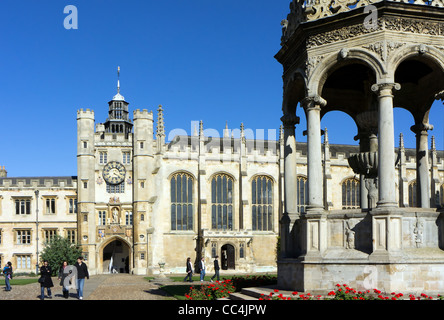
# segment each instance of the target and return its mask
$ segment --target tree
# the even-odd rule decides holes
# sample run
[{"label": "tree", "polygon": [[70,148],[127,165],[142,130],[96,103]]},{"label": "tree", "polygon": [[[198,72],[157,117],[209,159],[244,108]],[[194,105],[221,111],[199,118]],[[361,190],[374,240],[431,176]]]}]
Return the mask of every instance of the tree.
[{"label": "tree", "polygon": [[67,261],[68,265],[74,265],[78,257],[81,256],[82,252],[81,248],[76,244],[71,243],[67,238],[64,238],[58,235],[57,235],[48,242],[45,242],[45,246],[40,256],[41,261],[47,260],[49,264],[52,268],[53,275],[56,275],[62,265],[63,261]]}]

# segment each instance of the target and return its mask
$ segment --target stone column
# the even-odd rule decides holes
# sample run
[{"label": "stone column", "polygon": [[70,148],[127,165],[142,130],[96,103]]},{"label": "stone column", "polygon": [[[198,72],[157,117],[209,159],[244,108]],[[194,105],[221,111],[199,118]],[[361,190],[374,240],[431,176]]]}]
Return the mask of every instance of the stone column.
[{"label": "stone column", "polygon": [[293,114],[286,114],[280,119],[283,123],[284,129],[284,183],[285,183],[284,187],[285,197],[284,201],[285,205],[285,213],[297,213],[297,185],[296,150],[295,125],[299,123],[299,117]]},{"label": "stone column", "polygon": [[416,133],[416,158],[417,190],[417,206],[423,208],[430,208],[429,176],[428,146],[428,130],[433,130],[433,126],[427,123],[418,123],[411,127],[412,132]]},{"label": "stone column", "polygon": [[376,92],[378,96],[378,146],[378,170],[379,196],[378,207],[397,207],[395,181],[395,164],[394,141],[394,130],[393,107],[393,98],[392,89],[400,90],[400,85],[395,83],[381,83],[372,85],[372,91]]},{"label": "stone column", "polygon": [[308,189],[308,203],[306,212],[301,220],[301,243],[302,255],[298,258],[305,261],[319,261],[327,246],[327,226],[326,213],[324,209],[323,192],[323,178],[322,161],[320,115],[321,107],[326,105],[326,101],[318,96],[305,98],[303,102],[303,106],[306,112],[307,120],[307,143]]},{"label": "stone column", "polygon": [[325,106],[326,101],[318,96],[313,97],[308,97],[304,99],[303,104],[305,111],[306,109],[307,123],[307,156],[308,178],[307,182],[308,186],[308,198],[307,211],[323,209],[324,202],[323,201],[323,179],[322,160],[321,139],[320,114],[321,106]]},{"label": "stone column", "polygon": [[297,175],[296,141],[295,134],[295,125],[298,124],[300,119],[294,114],[285,114],[281,119],[284,130],[282,140],[283,147],[284,165],[284,211],[280,222],[281,226],[281,244],[282,256],[285,257],[291,256],[293,248],[290,232],[292,225],[298,217],[297,206],[298,202]]}]

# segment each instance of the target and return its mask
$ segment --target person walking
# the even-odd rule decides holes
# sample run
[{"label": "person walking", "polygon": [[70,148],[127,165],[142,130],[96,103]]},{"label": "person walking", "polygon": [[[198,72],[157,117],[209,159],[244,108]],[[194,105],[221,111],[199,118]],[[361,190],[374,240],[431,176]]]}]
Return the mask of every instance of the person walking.
[{"label": "person walking", "polygon": [[215,274],[212,276],[211,281],[212,282],[215,277],[217,277],[217,281],[219,281],[220,280],[219,275],[219,271],[220,269],[218,260],[218,256],[216,255],[214,262],[214,266]]},{"label": "person walking", "polygon": [[200,281],[203,282],[205,275],[206,270],[204,258],[203,256],[200,263]]},{"label": "person walking", "polygon": [[5,291],[11,291],[10,280],[11,278],[12,280],[12,275],[13,271],[12,264],[11,262],[7,262],[4,268],[3,269],[3,273],[5,277]]},{"label": "person walking", "polygon": [[41,276],[39,280],[41,288],[41,295],[39,299],[44,300],[45,296],[44,293],[44,289],[47,288],[47,290],[48,298],[52,299],[51,287],[53,287],[54,286],[51,278],[52,273],[52,269],[47,260],[46,259],[40,269],[40,274]]},{"label": "person walking", "polygon": [[187,281],[187,277],[189,279],[188,282],[192,282],[192,275],[193,273],[191,259],[190,257],[187,258],[186,267],[186,274],[187,272],[185,279],[184,277],[184,282]]},{"label": "person walking", "polygon": [[60,284],[62,287],[62,293],[64,298],[67,299],[68,299],[69,295],[69,283],[65,283],[65,279],[72,273],[71,265],[71,267],[68,267],[68,264],[66,260],[64,261],[63,262],[61,267],[59,270],[58,276],[58,280],[60,280]]},{"label": "person walking", "polygon": [[85,278],[89,279],[89,275],[87,266],[83,261],[83,257],[78,257],[75,266],[77,270],[77,289],[78,299],[82,300],[83,298],[83,293]]}]

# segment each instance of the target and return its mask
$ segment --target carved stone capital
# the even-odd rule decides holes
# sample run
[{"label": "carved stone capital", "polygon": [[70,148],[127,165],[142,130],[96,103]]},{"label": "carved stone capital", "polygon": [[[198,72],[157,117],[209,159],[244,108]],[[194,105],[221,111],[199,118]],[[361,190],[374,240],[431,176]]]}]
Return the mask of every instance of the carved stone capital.
[{"label": "carved stone capital", "polygon": [[304,98],[301,102],[302,107],[307,111],[311,110],[312,109],[319,109],[326,106],[327,102],[327,101],[318,95],[314,95],[316,96],[311,96]]},{"label": "carved stone capital", "polygon": [[281,118],[284,128],[294,128],[295,125],[300,123],[300,118],[294,114],[290,114],[286,113],[288,114],[284,114]]},{"label": "carved stone capital", "polygon": [[427,133],[427,131],[435,129],[434,128],[434,126],[428,123],[420,123],[413,125],[410,129],[413,133],[418,134],[422,134]]},{"label": "carved stone capital", "polygon": [[395,90],[399,90],[401,89],[401,85],[398,83],[377,83],[379,84],[374,84],[372,85],[371,90],[379,95],[379,97],[390,95],[392,95],[393,89]]}]

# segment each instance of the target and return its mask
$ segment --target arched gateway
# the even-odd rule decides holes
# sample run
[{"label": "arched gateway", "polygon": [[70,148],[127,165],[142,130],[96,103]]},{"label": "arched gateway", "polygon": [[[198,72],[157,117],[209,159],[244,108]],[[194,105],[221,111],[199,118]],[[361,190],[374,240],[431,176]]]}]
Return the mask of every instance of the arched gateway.
[{"label": "arched gateway", "polygon": [[112,237],[107,241],[103,243],[100,247],[99,254],[100,256],[98,260],[101,264],[101,268],[99,265],[99,269],[104,273],[130,273],[132,265],[131,266],[132,257],[130,245],[125,240],[118,237]]},{"label": "arched gateway", "polygon": [[[444,4],[443,0],[433,1],[378,0],[314,1],[293,0],[290,6],[291,12],[283,23],[282,47],[275,57],[284,67],[283,121],[285,141],[285,211],[281,220],[281,256],[278,263],[279,285],[297,291],[329,290],[338,282],[362,289],[369,289],[366,275],[373,274],[373,286],[385,291],[420,292],[444,291],[444,264],[443,221],[438,208],[429,208],[431,203],[428,148],[428,132],[434,127],[429,122],[429,110],[436,99],[444,99]],[[360,179],[361,210],[345,209],[333,214],[328,210],[324,196],[329,185],[324,183],[320,120],[325,114],[334,110],[345,112],[353,118],[358,132],[351,132],[359,142],[359,153],[349,156],[349,164]],[[405,108],[413,115],[412,131],[416,134],[416,160],[417,166],[416,201],[420,209],[401,207],[397,200],[395,169],[394,122],[393,107]],[[306,211],[302,213],[297,212],[297,191],[295,127],[299,122],[296,112],[297,105],[302,106],[307,120],[308,200]],[[421,227],[421,243],[417,239],[411,225]]]}]

